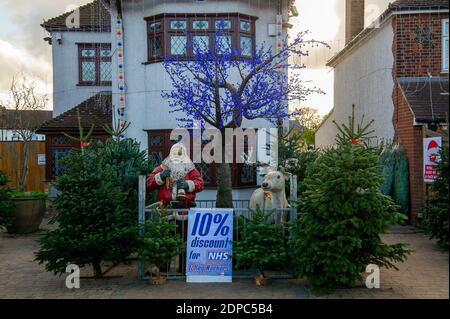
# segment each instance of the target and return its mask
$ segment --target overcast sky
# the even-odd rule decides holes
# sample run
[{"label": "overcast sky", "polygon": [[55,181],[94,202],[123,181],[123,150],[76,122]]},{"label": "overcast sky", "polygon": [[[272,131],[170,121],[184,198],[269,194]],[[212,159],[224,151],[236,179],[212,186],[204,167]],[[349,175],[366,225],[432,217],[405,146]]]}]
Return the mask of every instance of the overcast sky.
[{"label": "overcast sky", "polygon": [[[9,87],[13,76],[23,73],[34,80],[37,84],[40,93],[47,94],[51,97],[52,89],[52,78],[51,47],[42,39],[48,35],[39,25],[45,19],[51,18],[71,9],[76,6],[91,2],[90,0],[0,0],[0,101],[7,99]],[[308,59],[303,62],[309,67],[300,74],[306,80],[323,89],[327,94],[323,96],[313,96],[303,105],[318,108],[321,114],[325,114],[333,107],[333,76],[332,71],[325,68],[325,62],[344,46],[344,26],[345,0],[297,0],[297,6],[300,13],[299,17],[293,20],[295,30],[307,29],[311,31],[314,38],[328,42],[332,46],[332,50],[324,49],[313,51]],[[366,0],[366,24],[370,22],[370,17],[375,17],[385,9],[390,0]]]}]

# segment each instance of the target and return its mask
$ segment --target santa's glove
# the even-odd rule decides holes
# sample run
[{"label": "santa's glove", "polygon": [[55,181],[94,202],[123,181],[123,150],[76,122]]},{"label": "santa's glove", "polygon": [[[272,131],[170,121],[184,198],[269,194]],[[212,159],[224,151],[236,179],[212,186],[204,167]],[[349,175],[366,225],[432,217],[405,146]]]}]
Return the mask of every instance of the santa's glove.
[{"label": "santa's glove", "polygon": [[164,171],[160,173],[160,176],[162,180],[164,180],[168,177],[170,176],[171,172],[170,170],[164,170]]},{"label": "santa's glove", "polygon": [[189,186],[187,182],[183,180],[179,180],[178,182],[177,180],[177,188],[179,189],[183,189],[187,191],[189,190]]}]

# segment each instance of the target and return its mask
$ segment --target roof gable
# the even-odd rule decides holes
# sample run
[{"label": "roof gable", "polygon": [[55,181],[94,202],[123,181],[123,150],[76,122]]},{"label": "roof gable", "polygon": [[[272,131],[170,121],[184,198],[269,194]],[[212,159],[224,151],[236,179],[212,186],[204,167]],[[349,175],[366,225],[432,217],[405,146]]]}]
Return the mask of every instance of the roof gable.
[{"label": "roof gable", "polygon": [[54,132],[71,132],[78,131],[78,120],[77,109],[80,114],[81,126],[85,129],[89,129],[94,125],[94,132],[104,132],[103,125],[111,125],[112,121],[112,98],[110,92],[103,92],[93,96],[75,107],[48,121],[43,124],[37,132],[43,134]]},{"label": "roof gable", "polygon": [[67,26],[66,20],[73,14],[75,10],[64,13],[56,17],[47,20],[42,23],[41,26],[50,32],[65,31],[77,31],[100,32],[111,32],[111,15],[109,11],[109,1],[95,0],[94,1],[78,8],[79,12],[80,24],[79,28],[71,28]]}]

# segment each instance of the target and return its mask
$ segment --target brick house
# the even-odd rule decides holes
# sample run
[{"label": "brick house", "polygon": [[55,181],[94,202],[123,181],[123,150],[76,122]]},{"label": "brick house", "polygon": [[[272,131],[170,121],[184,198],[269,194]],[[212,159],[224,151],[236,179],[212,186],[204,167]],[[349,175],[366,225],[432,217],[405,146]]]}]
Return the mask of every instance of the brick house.
[{"label": "brick house", "polygon": [[360,29],[364,22],[364,15],[360,5],[365,1],[347,0],[347,36],[345,48],[331,59],[327,65],[334,69],[335,88],[333,109],[323,121],[316,135],[316,147],[326,147],[334,144],[334,138],[337,132],[333,122],[344,123],[350,114],[352,105],[356,103],[356,116],[360,119],[364,116],[368,120],[375,120],[374,129],[378,141],[382,140],[397,142],[405,148],[409,160],[410,182],[410,222],[415,223],[420,215],[420,209],[425,199],[427,187],[423,178],[423,137],[436,136],[445,124],[448,110],[449,31],[448,0],[398,0],[391,3],[386,11],[373,23],[365,29]]}]

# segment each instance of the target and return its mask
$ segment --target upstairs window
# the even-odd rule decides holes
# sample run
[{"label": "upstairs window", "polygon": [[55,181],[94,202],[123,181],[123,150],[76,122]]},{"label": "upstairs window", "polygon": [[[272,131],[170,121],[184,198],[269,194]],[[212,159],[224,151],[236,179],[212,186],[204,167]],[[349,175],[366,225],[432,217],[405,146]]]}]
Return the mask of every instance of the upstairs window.
[{"label": "upstairs window", "polygon": [[[236,14],[166,14],[146,18],[148,35],[148,63],[159,62],[163,60],[164,56],[169,56],[191,58],[198,49],[200,52],[210,50],[218,46],[222,48],[223,53],[231,53],[233,48],[241,51],[243,57],[251,57],[255,49],[255,22],[257,18],[251,16]],[[222,33],[215,40],[215,36],[217,32]]]},{"label": "upstairs window", "polygon": [[111,44],[101,43],[103,44],[82,43],[84,44],[78,44],[79,70],[79,86],[111,86],[112,80],[112,73]]},{"label": "upstairs window", "polygon": [[449,19],[445,19],[444,21],[443,19],[442,41],[442,71],[448,73],[449,71]]}]

